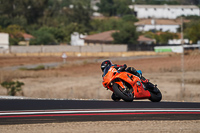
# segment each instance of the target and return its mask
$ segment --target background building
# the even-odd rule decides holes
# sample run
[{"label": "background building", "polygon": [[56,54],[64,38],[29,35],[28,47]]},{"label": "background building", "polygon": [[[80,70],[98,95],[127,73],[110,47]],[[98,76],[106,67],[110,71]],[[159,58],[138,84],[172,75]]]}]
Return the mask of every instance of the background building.
[{"label": "background building", "polygon": [[86,37],[87,36],[77,33],[79,32],[73,32],[75,33],[71,34],[71,45],[76,46],[83,46],[84,44],[84,39],[82,39]]},{"label": "background building", "polygon": [[9,52],[9,34],[7,33],[0,33],[0,52],[7,53]]},{"label": "background building", "polygon": [[142,19],[135,23],[135,26],[137,26],[137,31],[144,31],[142,32],[149,31],[160,31],[164,32],[168,31],[170,32],[177,33],[179,26],[180,28],[181,23],[176,21],[177,20],[163,19]]},{"label": "background building", "polygon": [[134,9],[135,13],[136,13],[136,17],[140,19],[155,18],[175,19],[180,16],[182,15],[186,16],[195,15],[200,16],[200,10],[197,6],[193,5],[130,5],[129,8]]}]

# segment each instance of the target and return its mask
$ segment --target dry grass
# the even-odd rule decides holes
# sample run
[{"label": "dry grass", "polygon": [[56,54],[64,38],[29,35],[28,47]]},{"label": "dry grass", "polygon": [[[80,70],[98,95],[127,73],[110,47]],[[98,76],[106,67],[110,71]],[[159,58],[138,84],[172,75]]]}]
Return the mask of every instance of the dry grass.
[{"label": "dry grass", "polygon": [[[78,63],[71,62],[60,66],[56,68],[49,69],[36,71],[32,70],[0,71],[0,82],[12,80],[18,80],[25,83],[24,90],[25,96],[31,97],[50,98],[87,99],[110,99],[111,92],[105,90],[101,84],[102,80],[101,76],[100,63],[92,62],[82,59],[82,62]],[[163,57],[144,59],[138,59],[122,61],[118,61],[112,62],[118,64],[125,64],[125,63],[129,66],[133,66],[137,69],[142,69],[143,73],[146,78],[150,79],[150,81],[157,84],[163,94],[163,100],[181,100],[181,96],[188,101],[200,101],[200,87],[200,76],[199,78],[200,70],[200,54],[191,53],[185,55],[185,85],[186,91],[181,94],[181,83],[182,79],[181,68],[181,56],[177,54],[167,57]],[[3,87],[0,87],[1,90],[0,95],[6,95],[5,91],[1,89]]]}]

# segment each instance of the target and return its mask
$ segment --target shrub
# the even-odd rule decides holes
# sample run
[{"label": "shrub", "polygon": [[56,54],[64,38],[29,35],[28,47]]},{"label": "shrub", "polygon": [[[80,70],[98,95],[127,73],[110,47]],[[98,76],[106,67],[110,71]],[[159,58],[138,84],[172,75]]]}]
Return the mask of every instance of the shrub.
[{"label": "shrub", "polygon": [[23,94],[23,92],[21,86],[25,84],[23,82],[15,81],[17,82],[11,81],[5,81],[1,83],[1,86],[7,89],[7,94],[13,96],[15,96],[17,92],[21,92],[22,96]]},{"label": "shrub", "polygon": [[40,65],[34,68],[30,68],[22,67],[18,69],[20,70],[36,70],[34,71],[41,70],[45,70],[45,66],[44,65]]}]

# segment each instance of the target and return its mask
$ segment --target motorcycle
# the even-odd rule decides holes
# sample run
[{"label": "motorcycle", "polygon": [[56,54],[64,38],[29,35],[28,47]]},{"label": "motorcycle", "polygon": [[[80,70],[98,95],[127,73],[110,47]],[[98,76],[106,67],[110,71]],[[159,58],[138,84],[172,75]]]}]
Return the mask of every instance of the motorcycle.
[{"label": "motorcycle", "polygon": [[136,76],[126,71],[119,72],[116,68],[115,70],[114,66],[111,66],[104,69],[104,72],[102,76],[103,77],[103,81],[102,83],[104,87],[112,91],[113,93],[111,97],[113,101],[118,101],[121,99],[122,99],[127,102],[131,102],[135,99],[148,99],[153,102],[160,102],[162,98],[162,95],[160,91],[157,87],[158,86],[151,83],[152,82],[144,83],[142,82],[139,77]]}]

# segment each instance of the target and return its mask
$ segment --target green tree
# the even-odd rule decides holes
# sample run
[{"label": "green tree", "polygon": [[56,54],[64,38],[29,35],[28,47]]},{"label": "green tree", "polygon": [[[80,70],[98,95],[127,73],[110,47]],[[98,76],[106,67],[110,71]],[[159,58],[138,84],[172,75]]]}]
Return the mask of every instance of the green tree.
[{"label": "green tree", "polygon": [[101,0],[100,3],[97,4],[97,5],[99,8],[99,12],[100,12],[106,16],[122,16],[127,14],[131,14],[133,13],[129,7],[128,6],[130,3],[131,5],[131,0]]},{"label": "green tree", "polygon": [[193,43],[197,43],[198,40],[200,40],[200,20],[196,21],[191,21],[190,23],[186,24],[186,30],[185,28],[184,33],[185,37],[191,40],[192,40]]},{"label": "green tree", "polygon": [[200,16],[194,15],[190,15],[188,16],[184,16],[184,19],[186,19],[189,20],[187,19],[194,21],[200,20]]},{"label": "green tree", "polygon": [[182,5],[199,5],[200,3],[200,1],[198,0],[174,0],[176,1]]},{"label": "green tree", "polygon": [[159,35],[158,33],[154,33],[149,31],[150,32],[146,32],[145,31],[144,36],[150,38],[155,39],[157,44],[167,44],[169,39],[178,39],[178,34],[169,32],[159,32]]},{"label": "green tree", "polygon": [[43,16],[44,11],[45,9],[48,5],[48,0],[39,0],[41,1],[35,0],[5,0],[1,0],[0,9],[1,16],[3,13],[3,15],[8,17],[8,19],[12,20],[14,18],[21,16],[25,18],[28,24],[30,24],[37,23],[38,19]]},{"label": "green tree", "polygon": [[[83,3],[83,1],[80,1],[80,0],[76,2],[75,0],[73,9],[69,15],[70,15],[69,18],[72,23],[76,23],[74,24],[79,26],[77,27],[81,29],[77,29],[78,31],[76,32],[86,32],[87,34],[89,27],[90,29],[90,23],[91,17],[90,19],[91,14],[91,10],[90,3],[88,0],[87,1]],[[83,28],[83,26],[85,27],[87,28]],[[83,31],[84,30],[86,31]]]},{"label": "green tree", "polygon": [[0,16],[0,24],[2,28],[6,28],[8,26],[12,24],[11,18],[10,20],[7,16],[1,15]]},{"label": "green tree", "polygon": [[161,44],[167,44],[169,39],[177,39],[178,37],[179,36],[175,33],[165,32],[166,33],[161,33],[159,36],[159,40],[157,41]]},{"label": "green tree", "polygon": [[70,22],[69,16],[73,9],[71,9],[68,7],[72,4],[72,0],[48,0],[48,7],[44,9],[43,17],[41,17],[38,19],[38,23],[43,26],[56,27],[57,27],[69,24]]},{"label": "green tree", "polygon": [[118,32],[113,33],[112,36],[114,39],[114,43],[119,44],[133,44],[137,43],[138,35],[137,31],[136,33],[136,27],[132,24],[127,24],[129,23],[122,25]]},{"label": "green tree", "polygon": [[91,20],[91,28],[92,26],[90,34],[98,33],[111,30],[116,30],[120,28],[124,23],[127,23],[120,18],[108,17],[110,18],[104,19],[95,19]]},{"label": "green tree", "polygon": [[63,27],[47,27],[45,26],[41,28],[37,31],[41,32],[45,32],[53,35],[54,40],[52,41],[56,43],[61,43],[64,39],[65,35],[65,31],[64,31]]},{"label": "green tree", "polygon": [[122,17],[123,21],[128,22],[134,22],[132,23],[139,21],[135,16],[131,15],[125,15]]},{"label": "green tree", "polygon": [[131,1],[129,0],[114,0],[114,7],[116,11],[116,15],[118,16],[131,15],[129,14],[133,15],[133,11],[128,7],[131,3]]},{"label": "green tree", "polygon": [[18,93],[16,92],[21,92],[22,96],[23,95],[22,86],[25,84],[23,82],[15,81],[17,82],[13,81],[5,81],[1,83],[1,86],[7,89],[7,94],[13,96],[14,96]]},{"label": "green tree", "polygon": [[44,28],[40,28],[39,30],[32,32],[32,33],[35,38],[30,40],[30,45],[43,45],[41,44],[45,45],[52,44],[52,43],[56,43],[54,35],[48,31]]},{"label": "green tree", "polygon": [[19,41],[25,40],[24,39],[22,33],[24,33],[25,32],[21,26],[17,25],[9,25],[8,27],[4,29],[0,29],[0,32],[4,32],[9,34],[10,37],[9,38],[10,45],[18,45]]},{"label": "green tree", "polygon": [[105,15],[106,16],[115,16],[116,15],[116,11],[113,5],[114,5],[114,1],[112,0],[101,0],[99,4],[98,2],[97,5],[99,8],[99,12]]}]

